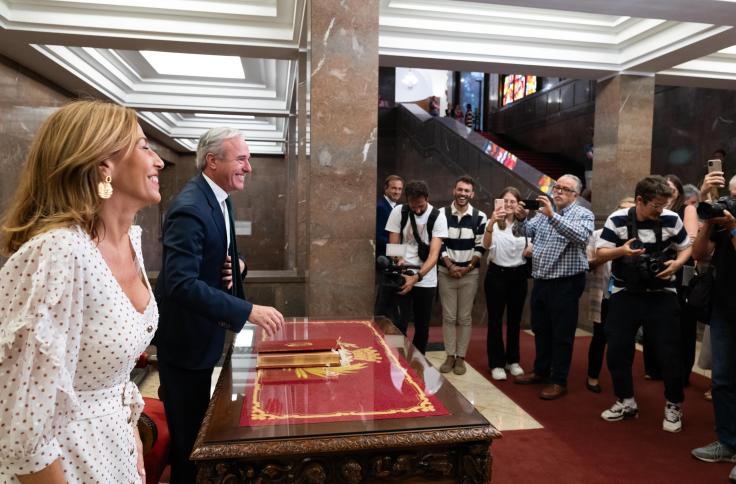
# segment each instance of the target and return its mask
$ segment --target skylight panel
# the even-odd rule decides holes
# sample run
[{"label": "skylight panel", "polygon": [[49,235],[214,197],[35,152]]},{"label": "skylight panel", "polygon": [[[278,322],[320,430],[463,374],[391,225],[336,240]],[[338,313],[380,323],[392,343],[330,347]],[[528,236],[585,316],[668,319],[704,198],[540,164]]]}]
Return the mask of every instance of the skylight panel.
[{"label": "skylight panel", "polygon": [[154,51],[139,51],[157,73],[164,75],[237,79],[244,79],[245,75],[240,57],[234,56],[227,56],[181,53]]}]

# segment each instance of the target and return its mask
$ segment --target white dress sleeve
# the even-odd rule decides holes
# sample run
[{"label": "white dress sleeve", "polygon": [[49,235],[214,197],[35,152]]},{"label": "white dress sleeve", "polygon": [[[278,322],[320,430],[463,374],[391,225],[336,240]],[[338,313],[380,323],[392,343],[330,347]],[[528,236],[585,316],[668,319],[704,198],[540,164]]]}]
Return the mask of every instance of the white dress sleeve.
[{"label": "white dress sleeve", "polygon": [[56,229],[33,238],[21,247],[5,264],[0,271],[0,396],[0,463],[8,473],[21,475],[40,471],[60,456],[60,448],[55,436],[58,428],[64,428],[70,421],[77,407],[77,399],[73,389],[73,378],[76,368],[83,317],[83,295],[79,260],[73,252],[80,244],[72,229]]}]

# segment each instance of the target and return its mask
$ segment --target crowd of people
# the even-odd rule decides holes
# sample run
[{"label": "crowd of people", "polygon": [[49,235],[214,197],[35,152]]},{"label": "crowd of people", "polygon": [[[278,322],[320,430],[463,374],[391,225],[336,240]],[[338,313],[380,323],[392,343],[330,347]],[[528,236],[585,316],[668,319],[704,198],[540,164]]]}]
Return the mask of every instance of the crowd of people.
[{"label": "crowd of people", "polygon": [[[593,393],[603,392],[599,379],[605,357],[616,400],[600,414],[603,420],[615,422],[638,417],[632,374],[637,332],[642,331],[646,378],[663,380],[665,398],[662,429],[676,433],[683,429],[684,387],[688,385],[695,358],[698,320],[709,325],[712,363],[712,389],[717,441],[692,451],[692,456],[707,462],[736,462],[736,304],[732,295],[736,285],[736,176],[730,179],[728,195],[718,199],[718,190],[727,186],[724,172],[715,170],[706,175],[700,188],[684,184],[675,176],[648,175],[633,187],[633,197],[624,197],[599,230],[594,230],[594,215],[578,201],[584,184],[577,176],[567,174],[556,180],[549,195],[523,201],[517,187],[505,187],[494,201],[491,216],[471,205],[478,186],[469,175],[458,178],[452,187],[452,203],[439,209],[429,204],[428,184],[417,180],[406,182],[395,174],[387,178],[378,209],[376,238],[393,245],[379,245],[378,255],[393,257],[392,269],[404,267],[402,286],[390,289],[379,283],[377,314],[395,315],[400,330],[406,334],[410,317],[415,322],[414,346],[425,352],[435,291],[439,294],[442,316],[442,332],[446,357],[439,370],[462,376],[467,370],[465,360],[471,335],[473,305],[480,285],[482,258],[487,260],[484,287],[487,316],[487,360],[492,380],[503,381],[511,374],[516,384],[541,385],[539,398],[553,401],[566,395],[578,317],[578,303],[584,293],[588,299],[588,317],[593,326],[585,387]],[[529,303],[535,350],[532,370],[526,373],[520,365],[520,325],[530,277],[533,281]],[[695,303],[695,292],[707,294],[707,303]],[[736,466],[730,476],[736,480]]]},{"label": "crowd of people", "polygon": [[[244,298],[243,278],[248,269],[238,252],[230,194],[243,190],[251,169],[249,147],[235,128],[213,128],[200,137],[196,157],[199,171],[173,200],[162,223],[162,267],[154,289],[149,283],[143,263],[140,227],[133,224],[138,211],[161,200],[158,176],[164,164],[151,147],[132,110],[111,103],[82,100],[61,107],[45,121],[34,137],[19,184],[2,218],[1,250],[8,258],[0,273],[0,482],[45,483],[86,482],[141,482],[146,480],[137,423],[144,401],[129,376],[137,357],[153,340],[158,350],[162,397],[171,438],[170,458],[172,483],[195,482],[196,470],[189,457],[208,404],[213,369],[221,355],[226,331],[239,332],[248,320],[269,335],[282,329],[284,318],[276,308],[253,304]],[[594,333],[589,353],[587,389],[599,393],[604,349],[617,400],[600,414],[606,421],[620,421],[638,416],[631,373],[637,329],[642,325],[647,375],[664,380],[664,431],[683,430],[683,390],[693,364],[696,321],[709,323],[713,402],[717,440],[691,452],[704,462],[736,461],[736,297],[736,176],[728,182],[729,195],[717,198],[726,181],[723,171],[711,170],[699,189],[683,185],[677,177],[647,176],[635,185],[633,199],[624,199],[596,232],[592,213],[579,202],[583,182],[574,175],[564,175],[551,187],[551,195],[523,201],[517,188],[505,187],[494,201],[490,217],[473,205],[478,185],[469,175],[455,179],[449,206],[433,207],[427,183],[389,175],[377,207],[377,264],[379,275],[398,275],[380,283],[375,314],[388,314],[405,335],[414,323],[414,347],[426,352],[433,301],[440,292],[445,359],[438,370],[463,376],[472,327],[472,309],[480,285],[483,257],[488,261],[484,282],[488,318],[487,355],[491,378],[542,386],[540,399],[559,400],[567,391],[580,299],[588,283]],[[527,374],[520,365],[519,331],[529,278],[533,279],[530,303],[535,349],[533,368]],[[506,316],[506,341],[503,337],[503,312]]]}]

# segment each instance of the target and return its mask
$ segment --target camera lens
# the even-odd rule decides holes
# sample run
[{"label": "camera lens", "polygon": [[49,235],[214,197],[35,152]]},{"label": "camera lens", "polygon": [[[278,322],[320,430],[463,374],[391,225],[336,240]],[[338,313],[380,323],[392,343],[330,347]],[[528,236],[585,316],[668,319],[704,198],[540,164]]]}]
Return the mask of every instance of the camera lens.
[{"label": "camera lens", "polygon": [[630,244],[630,248],[634,250],[639,250],[644,248],[644,246],[642,242],[640,240],[636,239]]}]

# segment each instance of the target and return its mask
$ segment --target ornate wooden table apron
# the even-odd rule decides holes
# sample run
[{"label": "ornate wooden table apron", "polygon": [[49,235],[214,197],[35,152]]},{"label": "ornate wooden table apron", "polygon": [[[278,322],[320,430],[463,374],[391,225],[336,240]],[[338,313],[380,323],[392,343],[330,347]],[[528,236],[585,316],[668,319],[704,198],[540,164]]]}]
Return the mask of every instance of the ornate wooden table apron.
[{"label": "ornate wooden table apron", "polygon": [[[191,456],[197,463],[199,483],[319,483],[430,482],[488,483],[491,477],[491,441],[502,436],[411,344],[389,321],[360,319],[341,321],[310,320],[295,317],[276,338],[297,340],[319,337],[326,331],[354,350],[349,372],[297,372],[284,376],[281,382],[272,376],[265,378],[256,367],[255,343],[238,343],[229,351]],[[358,343],[360,328],[369,328],[377,337],[372,347],[364,348]],[[253,341],[263,337],[256,331]],[[412,404],[413,397],[421,404]]]}]

